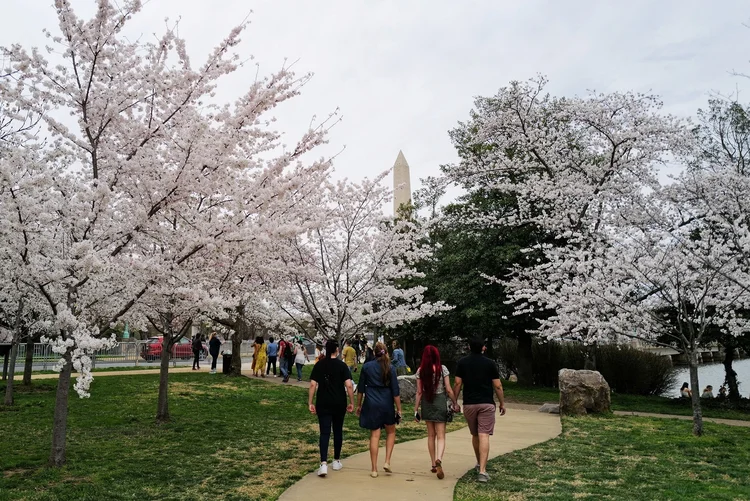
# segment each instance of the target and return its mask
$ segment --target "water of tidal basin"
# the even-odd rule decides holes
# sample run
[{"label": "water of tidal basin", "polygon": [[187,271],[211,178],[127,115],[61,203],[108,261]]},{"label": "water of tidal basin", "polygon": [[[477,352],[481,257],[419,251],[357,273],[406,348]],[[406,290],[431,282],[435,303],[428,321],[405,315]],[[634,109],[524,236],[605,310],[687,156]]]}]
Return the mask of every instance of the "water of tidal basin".
[{"label": "water of tidal basin", "polygon": [[[724,364],[718,363],[699,365],[698,372],[700,388],[697,390],[700,392],[708,385],[712,385],[714,396],[718,396],[718,390],[723,383],[725,378]],[[748,393],[750,390],[750,358],[733,362],[733,368],[737,374],[737,378],[739,383],[739,390],[742,397],[750,397]],[[676,385],[668,392],[663,396],[672,397],[678,397],[680,388],[684,382],[690,382],[689,375],[689,370],[687,366],[678,366],[678,377]]]}]

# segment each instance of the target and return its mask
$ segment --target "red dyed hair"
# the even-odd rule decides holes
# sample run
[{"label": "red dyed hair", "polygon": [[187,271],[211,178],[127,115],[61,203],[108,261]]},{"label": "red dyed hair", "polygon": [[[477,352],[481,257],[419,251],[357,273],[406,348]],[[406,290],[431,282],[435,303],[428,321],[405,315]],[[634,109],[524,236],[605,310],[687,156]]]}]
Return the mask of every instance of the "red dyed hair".
[{"label": "red dyed hair", "polygon": [[420,372],[420,379],[425,400],[429,402],[433,402],[435,397],[436,391],[439,386],[440,379],[442,376],[442,366],[439,351],[434,345],[427,345],[424,349],[419,370]]}]

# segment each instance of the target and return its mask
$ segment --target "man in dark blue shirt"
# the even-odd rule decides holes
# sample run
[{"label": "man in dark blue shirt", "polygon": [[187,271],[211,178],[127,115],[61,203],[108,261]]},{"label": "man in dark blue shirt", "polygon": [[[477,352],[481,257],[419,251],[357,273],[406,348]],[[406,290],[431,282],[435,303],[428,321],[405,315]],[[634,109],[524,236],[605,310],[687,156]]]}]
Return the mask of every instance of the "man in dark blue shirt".
[{"label": "man in dark blue shirt", "polygon": [[[458,361],[455,380],[454,393],[457,399],[463,387],[464,391],[463,401],[464,407],[464,415],[470,431],[477,462],[478,481],[484,483],[490,480],[486,470],[489,453],[489,439],[494,431],[496,407],[500,410],[500,416],[505,414],[503,390],[497,366],[494,361],[484,356],[485,342],[480,339],[472,339],[470,343],[471,354]],[[495,404],[495,394],[499,402],[499,407]]]},{"label": "man in dark blue shirt", "polygon": [[268,360],[267,364],[266,375],[268,375],[272,367],[273,369],[273,374],[276,378],[277,360],[279,345],[275,342],[273,337],[270,337],[267,346],[267,352]]}]

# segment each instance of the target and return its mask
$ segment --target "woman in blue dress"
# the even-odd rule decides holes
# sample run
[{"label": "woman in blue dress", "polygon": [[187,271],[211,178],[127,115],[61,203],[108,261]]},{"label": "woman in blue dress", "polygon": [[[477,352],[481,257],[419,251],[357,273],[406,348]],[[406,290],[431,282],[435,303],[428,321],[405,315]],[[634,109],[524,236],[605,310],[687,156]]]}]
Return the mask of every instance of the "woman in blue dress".
[{"label": "woman in blue dress", "polygon": [[357,387],[358,395],[358,401],[357,414],[360,419],[360,426],[371,431],[370,439],[371,477],[378,478],[377,466],[379,443],[382,428],[386,429],[386,456],[383,468],[387,473],[391,473],[390,463],[396,437],[396,425],[401,419],[401,406],[399,386],[396,371],[391,364],[385,345],[381,343],[375,343],[375,360],[368,362],[362,367],[359,382]]}]

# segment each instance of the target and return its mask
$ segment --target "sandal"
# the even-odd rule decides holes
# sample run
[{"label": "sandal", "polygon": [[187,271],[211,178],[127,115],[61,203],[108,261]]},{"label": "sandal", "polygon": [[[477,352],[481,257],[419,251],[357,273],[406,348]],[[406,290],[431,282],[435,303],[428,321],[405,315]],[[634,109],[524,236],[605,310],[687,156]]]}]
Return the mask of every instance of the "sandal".
[{"label": "sandal", "polygon": [[441,460],[437,460],[436,463],[437,478],[442,480],[445,476],[444,473]]}]

